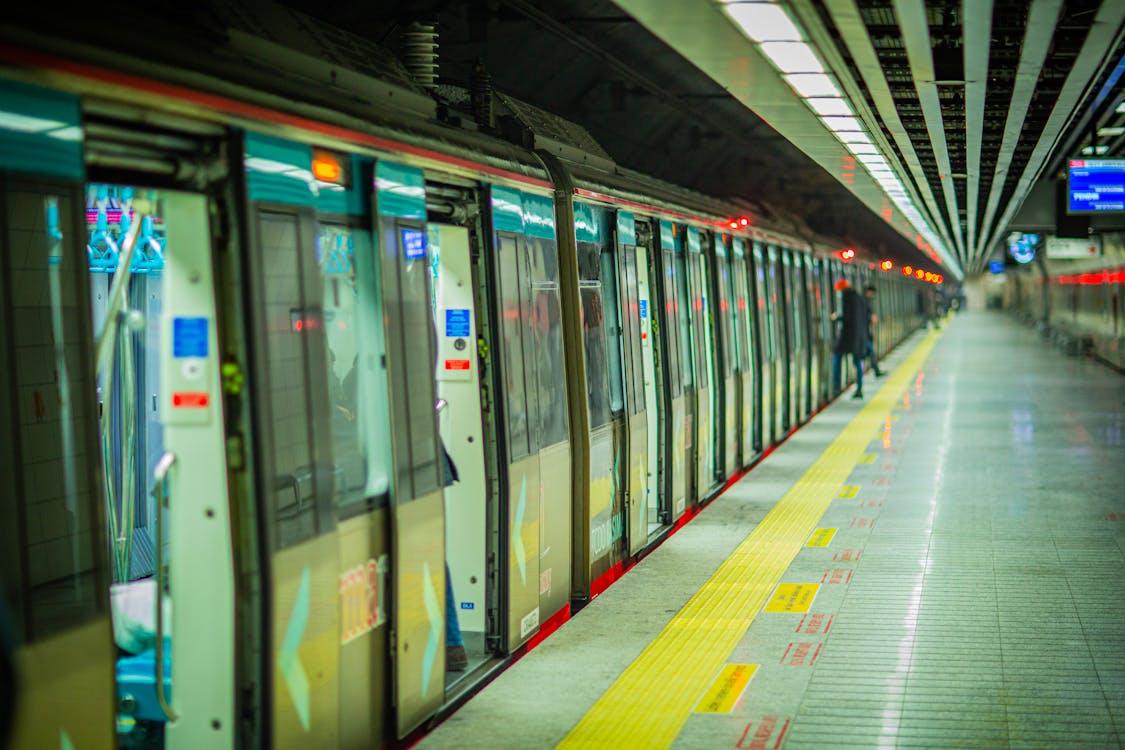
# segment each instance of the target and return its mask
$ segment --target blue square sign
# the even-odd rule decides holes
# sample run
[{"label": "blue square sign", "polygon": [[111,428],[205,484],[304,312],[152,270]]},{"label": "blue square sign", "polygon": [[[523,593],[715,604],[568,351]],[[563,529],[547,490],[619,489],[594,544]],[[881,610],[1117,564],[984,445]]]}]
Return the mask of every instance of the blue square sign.
[{"label": "blue square sign", "polygon": [[204,317],[175,317],[172,322],[173,354],[175,358],[197,357],[202,358],[208,356],[208,319]]}]

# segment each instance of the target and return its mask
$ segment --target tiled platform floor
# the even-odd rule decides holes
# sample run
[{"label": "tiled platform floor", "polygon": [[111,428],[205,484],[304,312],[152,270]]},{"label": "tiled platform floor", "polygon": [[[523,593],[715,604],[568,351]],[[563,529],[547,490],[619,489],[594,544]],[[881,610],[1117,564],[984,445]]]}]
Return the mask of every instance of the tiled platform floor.
[{"label": "tiled platform floor", "polygon": [[[848,480],[856,494],[833,501],[818,526],[838,529],[827,546],[802,548],[780,580],[821,584],[809,612],[750,614],[747,631],[727,662],[759,665],[730,714],[692,714],[671,746],[678,748],[1021,748],[1122,747],[1125,736],[1125,377],[1089,360],[1069,358],[1017,323],[999,315],[976,313],[950,320],[930,356],[868,445],[869,463],[858,463]],[[833,405],[645,561],[432,733],[421,747],[553,747],[561,740],[862,407],[846,399]],[[910,344],[885,363],[890,370],[910,351]]]}]

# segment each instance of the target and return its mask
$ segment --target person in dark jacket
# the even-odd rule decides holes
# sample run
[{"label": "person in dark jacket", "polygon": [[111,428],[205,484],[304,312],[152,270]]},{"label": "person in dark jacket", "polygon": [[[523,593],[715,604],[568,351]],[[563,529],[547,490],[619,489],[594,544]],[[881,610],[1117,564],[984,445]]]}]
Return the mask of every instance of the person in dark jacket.
[{"label": "person in dark jacket", "polygon": [[842,358],[847,354],[852,357],[856,370],[856,390],[852,398],[863,399],[863,361],[867,348],[867,333],[869,318],[868,307],[864,298],[853,289],[847,280],[841,279],[835,283],[835,290],[842,292],[840,314],[833,314],[832,319],[840,321],[839,333],[833,348],[832,367],[832,375],[833,391],[839,391],[841,383]]}]

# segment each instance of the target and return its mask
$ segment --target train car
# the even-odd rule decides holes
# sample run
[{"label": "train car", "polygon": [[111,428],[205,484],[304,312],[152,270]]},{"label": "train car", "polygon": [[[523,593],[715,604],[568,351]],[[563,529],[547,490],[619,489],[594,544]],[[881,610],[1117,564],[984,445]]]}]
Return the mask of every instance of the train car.
[{"label": "train car", "polygon": [[1043,261],[1038,268],[1009,268],[1007,274],[1007,307],[1027,319],[1045,325],[1071,351],[1091,354],[1119,368],[1125,368],[1125,291],[1125,265],[1119,257],[1109,256],[1097,259],[1066,261]]},{"label": "train car", "polygon": [[[392,743],[424,728],[569,617],[830,399],[831,280],[845,272],[826,246],[811,246],[759,222],[729,227],[737,207],[630,172],[576,150],[512,142],[438,118],[433,99],[413,88],[350,74],[327,95],[279,72],[268,94],[236,75],[169,64],[24,35],[0,47],[0,178],[3,242],[0,427],[16,437],[1,448],[3,584],[15,615],[21,685],[14,747],[370,747]],[[879,346],[883,352],[916,328],[910,279],[881,276]],[[235,37],[265,65],[277,58],[267,42]],[[383,107],[356,104],[375,90]]]}]

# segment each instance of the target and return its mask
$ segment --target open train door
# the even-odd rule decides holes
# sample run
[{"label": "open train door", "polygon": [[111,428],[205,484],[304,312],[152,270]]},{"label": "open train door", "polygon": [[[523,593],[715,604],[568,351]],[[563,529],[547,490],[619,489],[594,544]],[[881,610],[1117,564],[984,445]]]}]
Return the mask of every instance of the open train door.
[{"label": "open train door", "polygon": [[100,510],[93,366],[81,207],[84,170],[78,97],[6,82],[0,86],[6,116],[0,123],[0,314],[8,323],[0,327],[0,474],[0,591],[4,598],[0,626],[12,640],[20,690],[11,748],[113,748],[113,648],[106,592],[108,577],[105,537],[99,528]]},{"label": "open train door", "polygon": [[444,703],[445,643],[445,520],[441,475],[443,458],[439,439],[434,376],[436,339],[431,298],[432,280],[426,233],[425,182],[422,170],[380,160],[376,167],[380,258],[379,269],[383,298],[391,404],[390,408],[393,439],[392,539],[394,667],[397,736],[402,738]]},{"label": "open train door", "polygon": [[626,502],[628,510],[628,545],[630,554],[635,554],[647,544],[649,531],[649,494],[658,495],[659,487],[655,477],[656,462],[655,431],[658,417],[652,368],[651,312],[646,249],[637,245],[635,219],[631,213],[620,210],[617,214],[615,238],[618,254],[625,361],[627,446],[628,456]]}]

